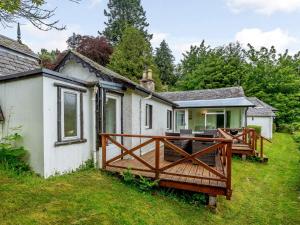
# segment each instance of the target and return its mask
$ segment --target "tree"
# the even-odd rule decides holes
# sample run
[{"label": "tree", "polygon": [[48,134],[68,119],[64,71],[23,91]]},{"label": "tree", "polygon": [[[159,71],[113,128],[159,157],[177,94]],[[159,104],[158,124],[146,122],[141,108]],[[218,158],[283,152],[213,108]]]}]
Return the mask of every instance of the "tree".
[{"label": "tree", "polygon": [[[15,0],[13,1],[9,0],[0,1],[0,23],[5,27],[9,26],[9,24],[16,23],[18,19],[23,18],[27,20],[32,24],[39,29],[43,30],[47,30],[54,29],[61,30],[65,29],[65,26],[58,26],[59,20],[55,20],[50,22],[48,20],[52,18],[55,14],[55,9],[47,9],[44,7],[46,3],[45,0]],[[81,0],[69,0],[74,2],[78,2]]]},{"label": "tree", "polygon": [[60,55],[62,54],[58,49],[50,51],[49,51],[46,49],[41,49],[41,50],[38,54],[40,61],[41,66],[50,69],[54,69],[56,65],[56,61],[61,57]]},{"label": "tree", "polygon": [[230,87],[231,86],[241,85],[245,75],[245,63],[244,54],[241,47],[239,43],[232,43],[227,46],[218,47],[214,48],[205,45],[204,40],[200,46],[191,46],[190,51],[186,52],[182,61],[181,60],[181,65],[182,77],[178,81],[176,85],[178,89],[184,90],[188,90],[212,88]]},{"label": "tree", "polygon": [[172,86],[176,83],[177,77],[175,76],[175,72],[174,57],[172,54],[172,52],[169,47],[165,40],[163,40],[158,48],[156,48],[156,53],[154,59],[155,62],[159,72],[159,76],[163,84],[169,85]]},{"label": "tree", "polygon": [[104,66],[109,63],[109,59],[113,51],[112,47],[108,42],[106,38],[102,36],[95,37],[91,36],[73,35],[72,37],[68,38],[67,42],[69,47],[75,48],[75,50],[83,55]]},{"label": "tree", "polygon": [[149,42],[145,38],[142,32],[133,27],[127,27],[124,31],[123,36],[121,40],[115,48],[110,61],[108,65],[109,68],[134,81],[137,82],[142,78],[143,71],[147,68],[151,68],[153,72],[153,78],[156,83],[156,88],[159,89],[161,88],[161,83],[157,74],[157,68],[155,67],[151,51],[151,46]]},{"label": "tree", "polygon": [[141,4],[140,0],[109,0],[108,5],[107,3],[108,10],[104,10],[104,14],[107,18],[107,22],[105,22],[106,27],[102,34],[115,46],[121,39],[123,32],[127,26],[131,26],[141,31],[148,41],[152,38],[152,34],[151,36],[146,29],[149,25],[146,20],[146,13],[143,8]]}]

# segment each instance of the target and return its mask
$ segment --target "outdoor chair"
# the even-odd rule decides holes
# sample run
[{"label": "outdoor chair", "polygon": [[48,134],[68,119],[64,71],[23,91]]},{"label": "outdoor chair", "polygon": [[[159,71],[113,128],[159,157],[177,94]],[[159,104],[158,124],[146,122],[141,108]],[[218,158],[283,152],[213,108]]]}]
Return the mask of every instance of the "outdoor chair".
[{"label": "outdoor chair", "polygon": [[[208,141],[204,140],[198,141],[196,140],[192,142],[192,153],[195,153],[207,148],[215,144],[213,141]],[[198,159],[207,164],[210,166],[215,166],[216,162],[216,155],[217,151],[215,150],[200,156]],[[208,134],[204,133],[206,134],[195,134],[195,137],[212,138],[213,138],[217,135],[212,134]]]},{"label": "outdoor chair", "polygon": [[[164,147],[164,160],[172,162],[176,161],[184,157],[168,146],[166,144]],[[189,153],[191,153],[192,146],[191,145],[192,142],[189,140],[172,139],[168,139],[168,141],[180,148]],[[172,133],[166,132],[165,135],[168,136],[172,136],[177,137],[182,135],[178,133]]]}]

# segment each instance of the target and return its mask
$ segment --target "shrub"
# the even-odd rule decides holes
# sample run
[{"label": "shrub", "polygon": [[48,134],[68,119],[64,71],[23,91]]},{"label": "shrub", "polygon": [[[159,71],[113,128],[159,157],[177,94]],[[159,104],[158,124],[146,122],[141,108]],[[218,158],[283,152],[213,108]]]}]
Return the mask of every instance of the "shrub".
[{"label": "shrub", "polygon": [[135,177],[132,173],[130,168],[128,168],[124,171],[122,171],[121,175],[125,183],[133,183],[135,181]]},{"label": "shrub", "polygon": [[279,133],[280,132],[292,134],[295,132],[295,127],[291,124],[280,124],[278,128]]},{"label": "shrub", "polygon": [[253,128],[254,129],[256,133],[260,135],[261,133],[261,126],[255,125],[249,125],[246,127],[251,128]]},{"label": "shrub", "polygon": [[0,163],[3,167],[7,169],[11,169],[17,172],[17,173],[26,172],[30,171],[30,167],[27,162],[27,156],[28,156],[27,152],[24,148],[24,147],[18,145],[18,141],[22,138],[21,137],[18,133],[13,133],[15,134],[10,134],[0,139]]},{"label": "shrub", "polygon": [[293,135],[293,139],[296,141],[294,142],[300,143],[300,133],[296,133]]},{"label": "shrub", "polygon": [[139,176],[139,180],[138,185],[140,190],[145,191],[149,191],[153,189],[154,187],[158,186],[158,180],[152,180],[148,178],[142,177],[144,176]]}]

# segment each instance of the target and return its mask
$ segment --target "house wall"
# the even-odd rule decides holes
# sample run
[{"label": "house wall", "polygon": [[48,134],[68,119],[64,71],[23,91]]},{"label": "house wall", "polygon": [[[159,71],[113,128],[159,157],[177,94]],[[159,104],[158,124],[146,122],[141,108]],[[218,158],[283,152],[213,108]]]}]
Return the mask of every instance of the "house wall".
[{"label": "house wall", "polygon": [[6,131],[8,127],[11,132],[16,132],[10,129],[21,126],[21,130],[17,132],[21,134],[23,138],[21,143],[29,153],[29,162],[34,171],[42,175],[44,174],[44,165],[43,142],[44,138],[43,131],[43,77],[36,77],[34,78],[17,80],[12,82],[0,83],[0,103],[6,120],[4,124],[0,125],[0,133],[4,131],[4,136],[7,132]]},{"label": "house wall", "polygon": [[[173,131],[167,129],[167,110],[172,110],[172,106],[167,105],[152,98],[148,99],[144,98],[150,97],[133,91],[127,91],[124,96],[124,133],[132,134],[153,135],[164,135],[166,131]],[[145,126],[146,104],[150,104],[153,108],[152,119],[152,128],[150,129]],[[130,140],[124,139],[124,143],[129,147],[135,146],[143,142],[143,140],[139,138],[135,138]],[[142,149],[141,153],[145,153],[150,149],[154,149],[154,143]],[[174,112],[173,115],[174,118]]]},{"label": "house wall", "polygon": [[89,82],[96,81],[98,81],[98,79],[95,75],[94,73],[89,72],[88,68],[84,68],[81,64],[77,63],[73,60],[70,60],[61,68],[59,72],[67,76],[68,77],[72,77]]},{"label": "house wall", "polygon": [[261,132],[262,136],[263,136],[269,139],[272,139],[272,135],[273,131],[272,127],[273,125],[273,118],[271,117],[252,117],[248,116],[247,119],[247,124],[250,125],[254,125],[261,126]]},{"label": "house wall", "polygon": [[76,169],[86,161],[92,158],[93,146],[93,133],[95,130],[92,120],[93,116],[92,107],[92,91],[87,89],[87,93],[83,93],[83,123],[84,137],[88,141],[84,143],[69,144],[71,145],[54,146],[57,139],[57,88],[54,83],[66,84],[72,86],[81,87],[79,86],[45,77],[43,79],[43,106],[44,128],[43,126],[44,140],[44,176],[47,177],[55,174],[56,173],[62,173],[71,171]]}]

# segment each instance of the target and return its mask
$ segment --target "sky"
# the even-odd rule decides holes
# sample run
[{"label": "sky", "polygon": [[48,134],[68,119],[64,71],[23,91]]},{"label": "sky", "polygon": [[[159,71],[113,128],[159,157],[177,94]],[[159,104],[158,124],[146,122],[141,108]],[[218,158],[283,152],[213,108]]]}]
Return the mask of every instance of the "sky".
[{"label": "sky", "polygon": [[[228,44],[228,43],[238,41],[243,45],[250,43],[257,48],[264,46],[269,47],[274,45],[279,52],[283,52],[286,48],[292,53],[296,53],[300,48],[300,31],[299,27],[300,15],[300,0],[141,0],[143,6],[149,23],[149,32],[153,34],[152,44],[154,48],[158,46],[161,41],[165,39],[169,45],[178,63],[182,57],[182,53],[186,52],[192,45],[199,45],[203,40],[212,47]],[[106,9],[108,0],[81,0],[80,5],[68,0],[48,0],[47,7],[53,8],[57,7],[55,16],[53,20],[60,19],[60,24],[68,26],[65,31],[58,31],[54,30],[45,32],[37,29],[32,25],[25,21],[21,20],[22,41],[28,45],[37,53],[42,47],[49,50],[56,49],[62,50],[66,49],[66,40],[73,32],[88,35],[96,36],[98,31],[102,31],[105,27],[104,23],[106,19],[103,12]],[[16,40],[16,24],[5,28],[0,26],[0,33]]]}]

